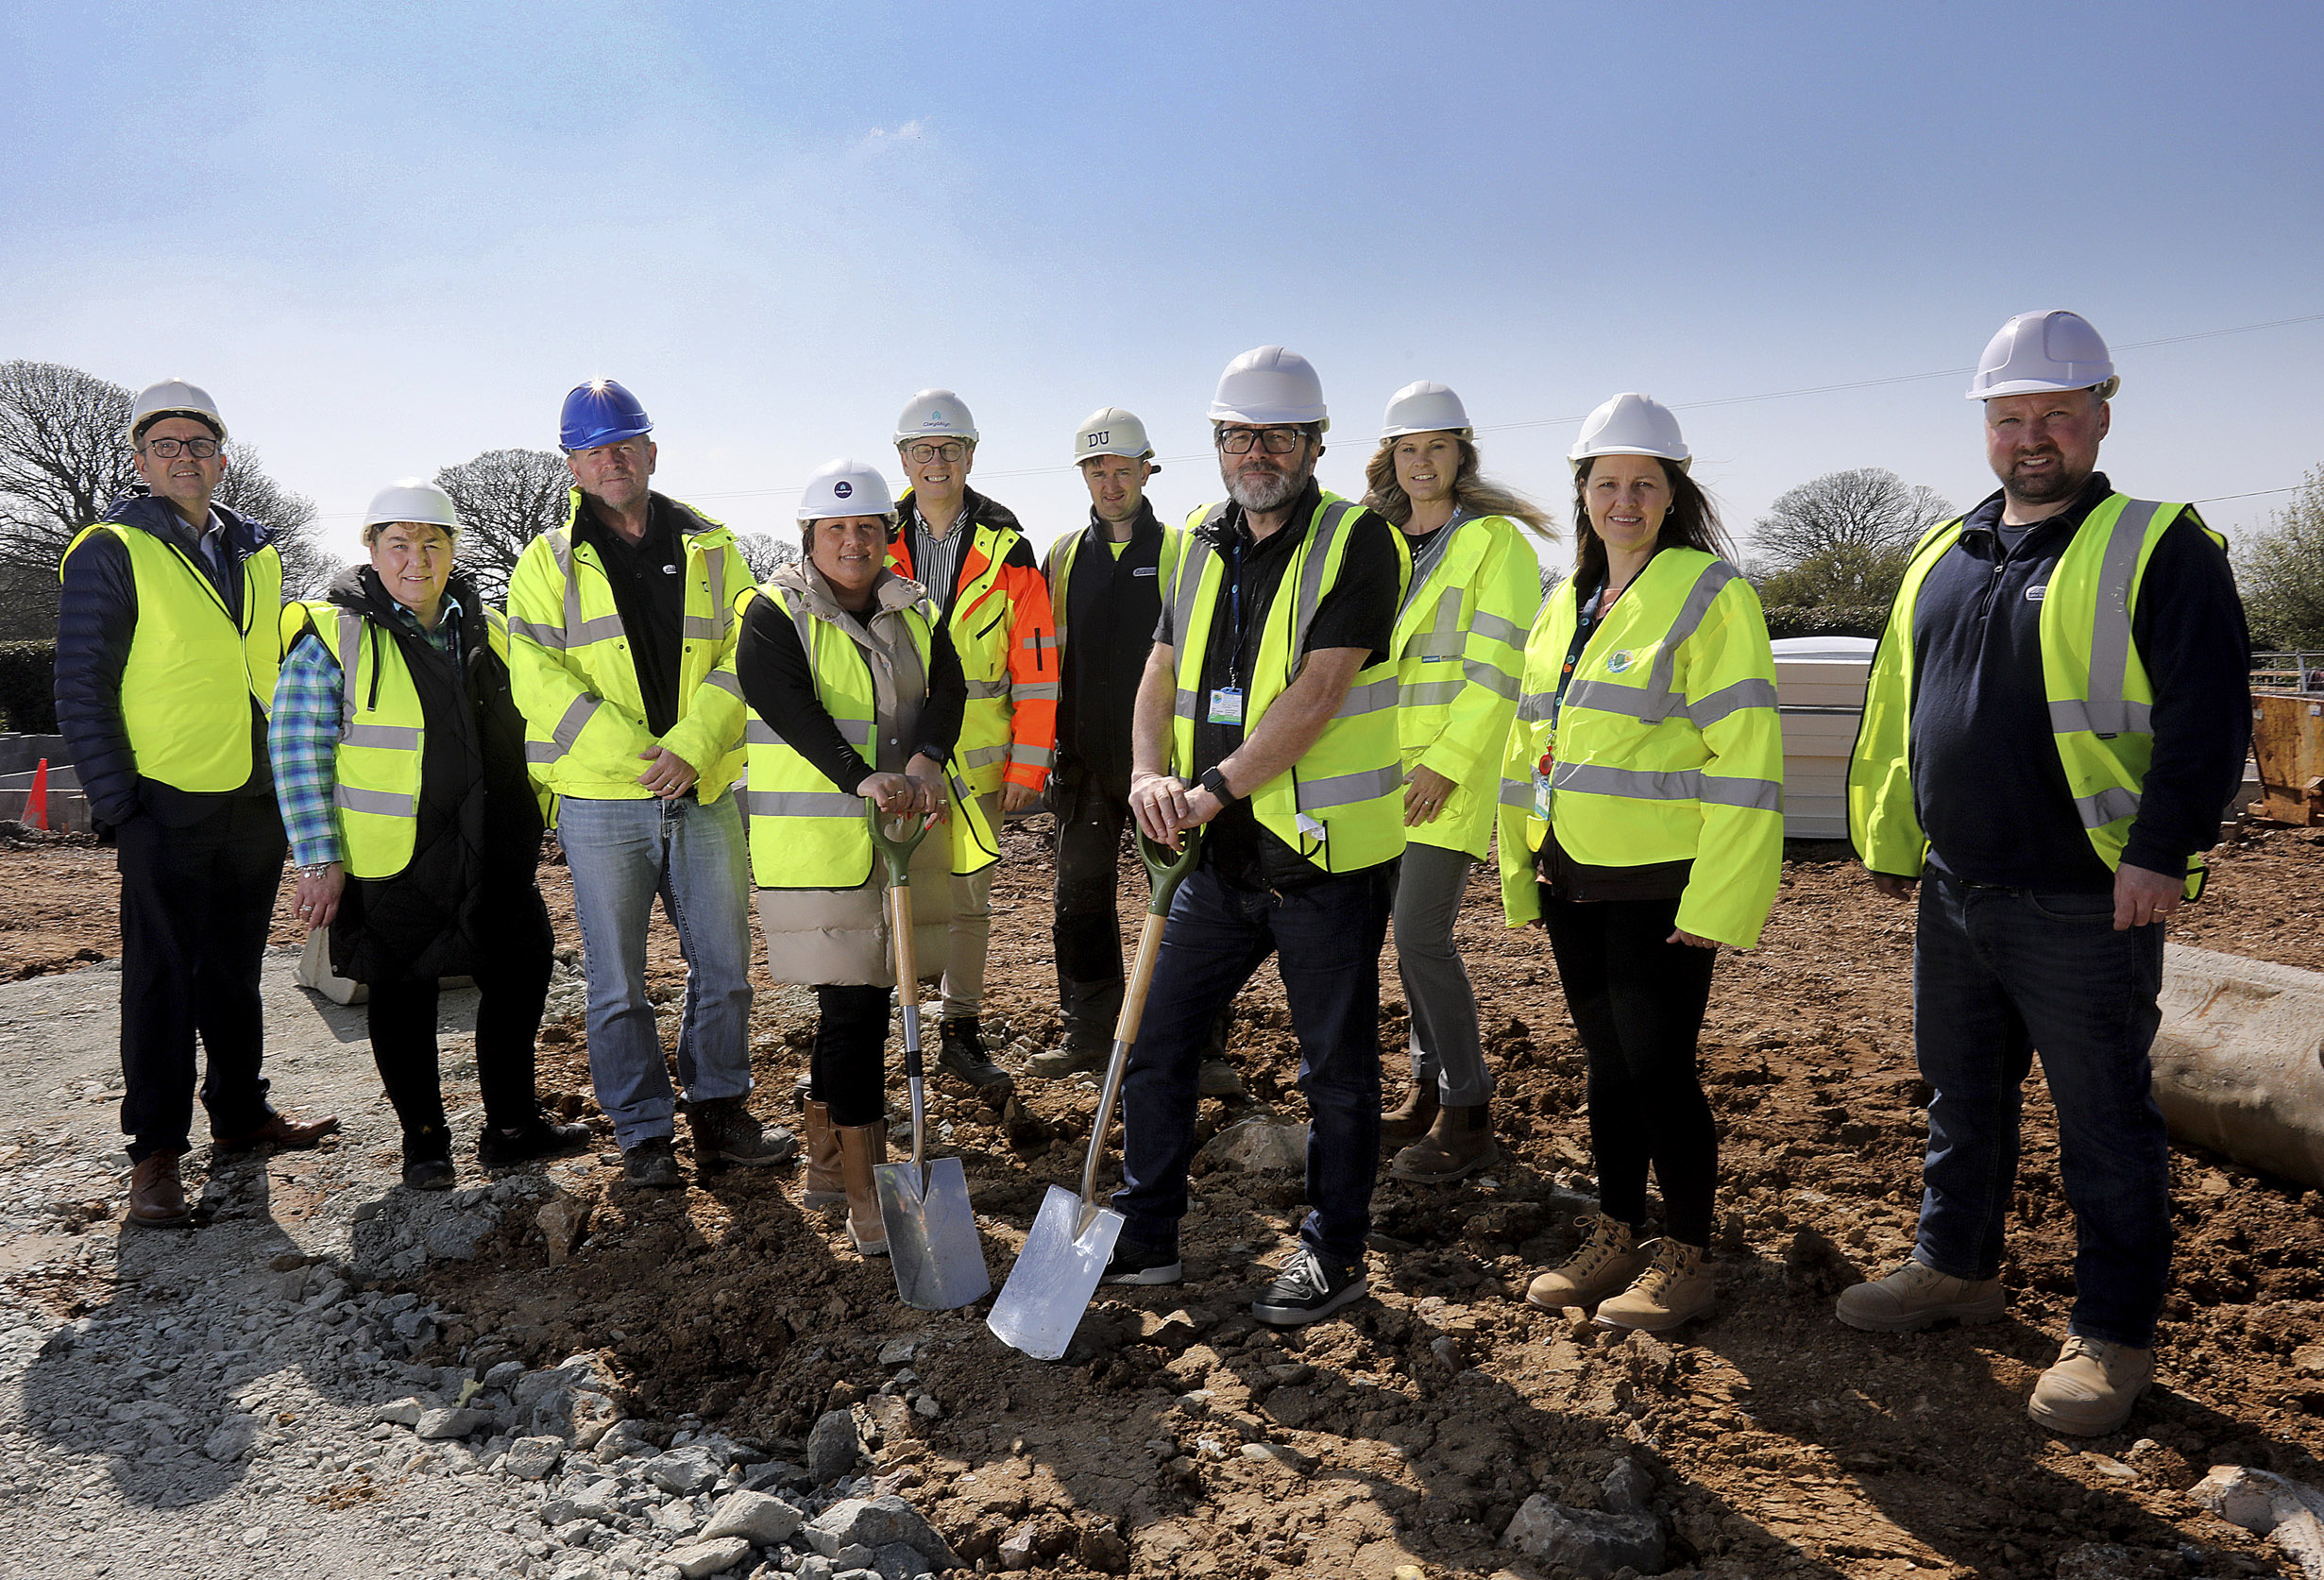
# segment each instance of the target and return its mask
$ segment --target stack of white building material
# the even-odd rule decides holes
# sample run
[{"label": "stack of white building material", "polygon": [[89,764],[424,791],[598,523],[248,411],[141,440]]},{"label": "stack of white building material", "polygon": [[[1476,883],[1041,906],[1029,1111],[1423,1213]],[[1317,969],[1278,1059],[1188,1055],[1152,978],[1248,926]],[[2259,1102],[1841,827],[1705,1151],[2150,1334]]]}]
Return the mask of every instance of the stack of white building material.
[{"label": "stack of white building material", "polygon": [[1848,760],[1858,733],[1874,642],[1867,637],[1805,637],[1773,642],[1785,755],[1785,836],[1793,839],[1831,840],[1847,838],[1846,780]]}]

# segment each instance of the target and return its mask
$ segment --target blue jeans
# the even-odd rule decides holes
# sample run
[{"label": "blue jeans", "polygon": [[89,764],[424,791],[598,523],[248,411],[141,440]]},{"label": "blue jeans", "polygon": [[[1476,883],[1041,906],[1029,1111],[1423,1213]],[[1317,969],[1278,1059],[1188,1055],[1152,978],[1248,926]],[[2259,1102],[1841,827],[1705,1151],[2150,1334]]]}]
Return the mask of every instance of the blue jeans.
[{"label": "blue jeans", "polygon": [[673,1096],[647,990],[645,935],[656,893],[680,940],[688,974],[676,1057],[679,1079],[692,1103],[744,1095],[751,1089],[749,1042],[750,888],[744,830],[732,795],[706,806],[691,800],[564,798],[558,838],[567,857],[585,956],[589,1062],[598,1103],[612,1119],[620,1147],[673,1134]]},{"label": "blue jeans", "polygon": [[1914,965],[1915,1046],[1921,1073],[1934,1090],[1916,1259],[1942,1273],[1976,1281],[1998,1276],[2019,1156],[2022,1088],[2037,1048],[2059,1117],[2061,1182],[2077,1219],[2076,1299],[2068,1329],[2075,1334],[2139,1348],[2150,1348],[2168,1283],[2172,1238],[2166,1130],[2151,1093],[2149,1051],[2159,1022],[2164,928],[2160,924],[2116,932],[2111,894],[2042,892],[1968,885],[1932,869],[1920,888]]},{"label": "blue jeans", "polygon": [[1302,1241],[1328,1263],[1344,1268],[1361,1265],[1370,1227],[1369,1206],[1377,1173],[1381,1099],[1379,962],[1397,881],[1396,861],[1282,892],[1246,889],[1222,882],[1208,866],[1190,874],[1174,899],[1140,1030],[1124,1079],[1124,1183],[1111,1199],[1126,1217],[1123,1238],[1158,1249],[1174,1249],[1188,1204],[1187,1171],[1194,1148],[1199,1064],[1213,1046],[1213,1025],[1262,962],[1274,953],[1302,1057],[1298,1081],[1311,1113]]}]

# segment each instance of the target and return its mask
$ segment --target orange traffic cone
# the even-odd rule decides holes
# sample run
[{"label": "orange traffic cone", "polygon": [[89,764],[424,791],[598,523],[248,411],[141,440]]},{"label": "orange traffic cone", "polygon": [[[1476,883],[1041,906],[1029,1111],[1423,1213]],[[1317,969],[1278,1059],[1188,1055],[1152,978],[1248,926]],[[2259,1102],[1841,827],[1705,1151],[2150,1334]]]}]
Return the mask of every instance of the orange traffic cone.
[{"label": "orange traffic cone", "polygon": [[44,757],[39,760],[27,797],[24,820],[26,824],[45,830],[49,828],[47,807],[48,760]]}]

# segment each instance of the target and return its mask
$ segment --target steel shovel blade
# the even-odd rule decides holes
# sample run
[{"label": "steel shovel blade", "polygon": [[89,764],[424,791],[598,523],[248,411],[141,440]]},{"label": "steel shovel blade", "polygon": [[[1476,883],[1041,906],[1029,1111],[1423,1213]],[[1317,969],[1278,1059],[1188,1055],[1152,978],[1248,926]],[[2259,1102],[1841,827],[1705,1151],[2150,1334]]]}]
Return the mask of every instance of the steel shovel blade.
[{"label": "steel shovel blade", "polygon": [[1110,1208],[1094,1208],[1086,1226],[1077,1233],[1077,1223],[1084,1212],[1080,1195],[1054,1184],[1047,1191],[1036,1220],[988,1318],[988,1326],[1001,1340],[1035,1359],[1057,1360],[1063,1356],[1094,1296],[1124,1226],[1124,1215]]},{"label": "steel shovel blade", "polygon": [[876,1165],[873,1171],[900,1300],[910,1308],[931,1311],[956,1309],[984,1297],[992,1287],[973,1214],[962,1162],[955,1157],[928,1160],[925,1186],[910,1162]]}]

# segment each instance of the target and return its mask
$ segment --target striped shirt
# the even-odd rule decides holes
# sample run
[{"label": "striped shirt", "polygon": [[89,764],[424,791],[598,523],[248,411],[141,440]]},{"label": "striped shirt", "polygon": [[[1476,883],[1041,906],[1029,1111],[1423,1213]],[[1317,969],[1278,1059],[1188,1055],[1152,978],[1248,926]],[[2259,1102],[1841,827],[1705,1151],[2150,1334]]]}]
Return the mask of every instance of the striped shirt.
[{"label": "striped shirt", "polygon": [[928,591],[941,616],[948,616],[957,589],[958,570],[966,547],[975,535],[965,504],[945,536],[936,536],[923,518],[915,499],[909,520],[909,543],[914,577]]}]

